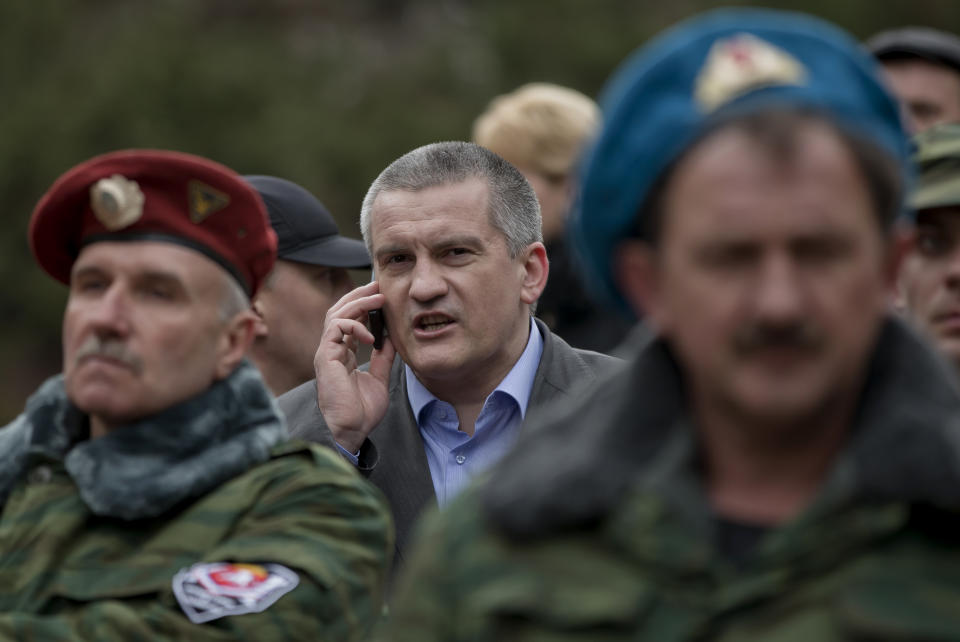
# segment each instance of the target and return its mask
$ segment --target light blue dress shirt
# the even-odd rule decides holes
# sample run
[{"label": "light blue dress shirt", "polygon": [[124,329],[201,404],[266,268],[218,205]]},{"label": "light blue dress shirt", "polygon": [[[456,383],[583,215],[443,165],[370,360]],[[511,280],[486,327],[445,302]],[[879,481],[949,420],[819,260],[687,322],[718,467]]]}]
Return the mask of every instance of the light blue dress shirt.
[{"label": "light blue dress shirt", "polygon": [[458,417],[452,405],[436,398],[415,376],[409,366],[404,366],[409,402],[424,442],[426,455],[438,503],[442,507],[453,498],[477,475],[496,463],[512,446],[519,427],[524,418],[543,349],[543,339],[531,317],[528,342],[522,354],[511,370],[488,396],[477,419],[473,436],[460,431]]},{"label": "light blue dress shirt", "polygon": [[[510,371],[487,398],[477,419],[473,436],[460,432],[458,417],[452,405],[438,399],[418,380],[409,367],[405,365],[405,375],[409,402],[424,442],[426,455],[438,504],[443,506],[459,493],[472,478],[497,462],[512,445],[519,427],[525,416],[535,376],[543,351],[543,339],[531,316],[528,342],[521,356]],[[357,466],[358,454],[351,453],[338,444],[339,451]]]}]

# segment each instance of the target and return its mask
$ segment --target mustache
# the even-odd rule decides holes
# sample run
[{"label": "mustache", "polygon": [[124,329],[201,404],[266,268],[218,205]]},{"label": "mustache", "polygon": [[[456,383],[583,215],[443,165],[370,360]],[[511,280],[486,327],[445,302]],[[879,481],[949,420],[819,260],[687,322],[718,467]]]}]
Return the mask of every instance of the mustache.
[{"label": "mustache", "polygon": [[781,349],[785,348],[811,352],[818,350],[824,343],[823,333],[812,324],[800,321],[788,323],[775,324],[767,323],[756,323],[745,326],[734,336],[734,349],[740,354],[746,356],[768,349]]},{"label": "mustache", "polygon": [[141,358],[127,349],[124,343],[116,339],[103,339],[91,334],[82,344],[74,356],[74,364],[90,357],[103,357],[118,361],[131,368],[134,372],[139,374],[143,368],[143,362]]}]

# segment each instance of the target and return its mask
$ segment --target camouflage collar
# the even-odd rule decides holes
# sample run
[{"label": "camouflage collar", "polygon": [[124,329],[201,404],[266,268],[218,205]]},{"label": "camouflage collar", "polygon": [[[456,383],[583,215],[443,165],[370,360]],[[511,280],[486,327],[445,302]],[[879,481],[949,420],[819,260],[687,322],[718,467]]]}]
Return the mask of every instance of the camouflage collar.
[{"label": "camouflage collar", "polygon": [[[691,440],[688,426],[682,376],[668,345],[659,339],[639,346],[628,370],[601,383],[590,397],[573,407],[556,408],[541,430],[530,430],[492,472],[482,498],[489,515],[504,532],[519,538],[587,526],[604,518],[629,488],[645,487],[658,494],[668,483],[647,484],[671,444]],[[858,501],[895,502],[930,505],[951,510],[960,509],[960,396],[953,372],[899,319],[890,318],[884,324],[869,366],[861,401],[850,439],[812,510],[821,515]],[[525,445],[530,435],[537,435],[536,445]]]},{"label": "camouflage collar", "polygon": [[33,458],[61,458],[92,513],[129,520],[157,516],[181,501],[196,497],[268,458],[270,449],[285,438],[287,432],[274,400],[265,387],[258,371],[246,362],[227,378],[197,396],[145,419],[120,428],[97,440],[86,439],[85,418],[67,399],[61,375],[50,379],[29,399],[25,412],[0,432],[0,499],[5,500]]}]

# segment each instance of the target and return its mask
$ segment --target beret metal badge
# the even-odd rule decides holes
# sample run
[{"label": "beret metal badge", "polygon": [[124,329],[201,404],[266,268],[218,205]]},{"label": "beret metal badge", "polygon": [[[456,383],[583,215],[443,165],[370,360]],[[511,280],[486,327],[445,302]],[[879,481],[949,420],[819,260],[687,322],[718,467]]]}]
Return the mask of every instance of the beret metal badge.
[{"label": "beret metal badge", "polygon": [[115,231],[127,227],[140,219],[143,213],[144,196],[137,183],[118,174],[101,179],[90,188],[91,208],[96,217],[109,231]]},{"label": "beret metal badge", "polygon": [[696,80],[695,98],[705,112],[710,112],[742,95],[764,87],[780,85],[801,85],[805,83],[807,74],[803,65],[787,52],[753,35],[743,33],[716,42],[710,50],[707,59]]}]

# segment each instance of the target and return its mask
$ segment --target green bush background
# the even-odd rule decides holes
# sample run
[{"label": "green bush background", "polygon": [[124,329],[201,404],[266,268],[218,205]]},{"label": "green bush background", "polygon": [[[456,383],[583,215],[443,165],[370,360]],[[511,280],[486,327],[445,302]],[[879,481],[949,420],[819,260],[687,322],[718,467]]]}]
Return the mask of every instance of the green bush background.
[{"label": "green bush background", "polygon": [[[512,0],[502,1],[352,0],[337,2],[294,0],[86,0],[10,0],[0,4],[0,187],[6,204],[0,254],[0,425],[16,415],[33,388],[60,369],[60,322],[66,291],[34,266],[25,238],[29,215],[38,198],[61,172],[92,155],[119,148],[148,147],[176,149],[208,156],[243,172],[285,176],[313,190],[336,215],[344,232],[357,234],[356,217],[366,186],[387,163],[411,148],[436,140],[469,138],[470,124],[491,97],[532,80],[556,81],[595,96],[616,64],[653,34],[677,20],[722,3],[691,0],[660,2],[613,0]],[[882,28],[919,23],[960,31],[960,2],[949,0],[809,0],[805,2],[770,1],[763,5],[806,11],[830,19],[861,39]]]}]

